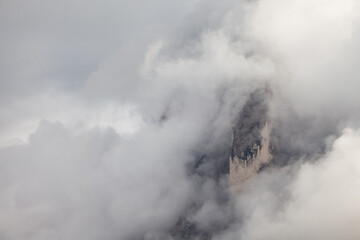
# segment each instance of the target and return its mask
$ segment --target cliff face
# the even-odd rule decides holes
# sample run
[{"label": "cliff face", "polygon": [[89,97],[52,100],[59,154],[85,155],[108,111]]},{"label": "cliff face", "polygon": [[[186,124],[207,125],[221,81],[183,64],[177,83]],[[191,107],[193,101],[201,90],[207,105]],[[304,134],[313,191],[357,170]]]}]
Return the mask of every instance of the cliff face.
[{"label": "cliff face", "polygon": [[236,188],[241,183],[255,174],[261,169],[261,167],[270,162],[273,157],[271,153],[273,149],[271,142],[271,125],[268,120],[268,109],[267,100],[270,94],[270,90],[266,89],[259,89],[250,95],[249,99],[244,106],[233,128],[231,148],[231,152],[229,162],[230,184],[232,188]]},{"label": "cliff face", "polygon": [[241,186],[242,182],[254,175],[264,166],[272,160],[272,154],[273,146],[271,138],[271,124],[268,118],[268,99],[270,96],[270,90],[266,88],[261,88],[251,94],[232,127],[232,137],[231,141],[224,142],[222,146],[209,152],[199,155],[193,163],[189,165],[189,177],[194,177],[199,184],[199,192],[205,182],[211,179],[214,181],[215,190],[211,196],[207,195],[206,199],[198,198],[192,202],[179,218],[175,225],[171,228],[169,232],[172,238],[178,240],[192,239],[205,240],[212,239],[212,235],[226,229],[230,223],[231,218],[221,223],[217,223],[209,229],[204,229],[192,220],[192,216],[198,212],[204,204],[204,202],[210,199],[220,207],[225,206],[230,204],[228,192],[221,183],[220,178],[229,174],[229,182],[231,192],[236,193]]}]

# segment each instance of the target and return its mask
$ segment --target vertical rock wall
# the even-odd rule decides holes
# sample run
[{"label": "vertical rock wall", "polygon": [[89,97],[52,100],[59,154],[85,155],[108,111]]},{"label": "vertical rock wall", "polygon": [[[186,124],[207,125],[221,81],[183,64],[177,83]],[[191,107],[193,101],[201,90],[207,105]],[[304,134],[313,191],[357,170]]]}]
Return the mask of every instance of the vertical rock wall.
[{"label": "vertical rock wall", "polygon": [[271,142],[271,125],[268,120],[268,99],[271,91],[267,88],[263,89],[259,89],[250,95],[249,99],[244,106],[237,120],[233,129],[232,137],[231,152],[229,162],[230,183],[231,187],[236,189],[240,184],[258,172],[262,166],[269,163],[273,157],[271,153],[273,148]]}]

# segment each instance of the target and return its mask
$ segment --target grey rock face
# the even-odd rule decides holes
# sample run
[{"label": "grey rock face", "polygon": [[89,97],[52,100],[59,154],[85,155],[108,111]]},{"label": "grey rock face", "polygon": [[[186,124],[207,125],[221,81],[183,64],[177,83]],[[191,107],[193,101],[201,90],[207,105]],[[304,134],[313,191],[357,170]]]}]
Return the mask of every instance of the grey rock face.
[{"label": "grey rock face", "polygon": [[[218,148],[205,153],[201,153],[194,162],[189,165],[189,177],[195,178],[201,188],[203,182],[213,180],[216,187],[214,195],[210,196],[211,200],[217,203],[219,207],[227,206],[231,208],[231,202],[229,199],[229,184],[231,188],[258,172],[261,167],[272,159],[271,153],[272,145],[270,140],[271,128],[268,118],[268,100],[271,94],[270,90],[266,88],[261,88],[252,93],[241,111],[232,128],[232,141],[229,134],[229,141],[225,142]],[[191,216],[197,213],[205,201],[209,201],[209,195],[207,199],[200,198],[191,203],[169,232],[170,236],[175,240],[197,239],[198,240],[210,240],[214,234],[221,232],[229,226],[232,219],[230,218],[210,229],[203,229],[191,220]],[[228,175],[230,176],[230,182],[225,186],[220,184],[220,179],[227,179]]]},{"label": "grey rock face", "polygon": [[258,172],[262,166],[269,163],[272,159],[273,146],[271,143],[271,125],[268,119],[268,100],[270,96],[270,90],[267,88],[261,88],[252,93],[243,108],[237,120],[233,129],[231,151],[229,162],[230,184],[232,186],[238,185]]},{"label": "grey rock face", "polygon": [[268,106],[266,101],[269,96],[269,90],[265,89],[259,89],[251,94],[249,99],[244,106],[237,120],[233,129],[233,139],[231,149],[231,157],[233,158],[236,156],[242,159],[253,159],[257,152],[257,147],[253,146],[261,146],[261,130],[265,125],[267,121]]}]

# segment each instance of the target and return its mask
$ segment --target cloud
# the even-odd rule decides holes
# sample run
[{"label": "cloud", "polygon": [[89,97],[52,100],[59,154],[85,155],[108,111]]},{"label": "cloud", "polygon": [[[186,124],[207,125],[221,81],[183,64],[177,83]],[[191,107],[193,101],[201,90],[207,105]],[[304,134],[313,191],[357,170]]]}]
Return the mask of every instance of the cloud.
[{"label": "cloud", "polygon": [[102,128],[113,127],[121,136],[125,137],[134,133],[141,127],[142,119],[135,106],[130,104],[115,104],[109,101],[98,103],[91,103],[73,94],[67,94],[51,91],[28,98],[20,98],[14,101],[8,106],[1,111],[0,129],[2,133],[0,140],[0,146],[9,146],[13,144],[26,142],[29,135],[35,131],[40,122],[44,119],[48,121],[60,121],[65,124],[74,132],[79,132],[97,127]]},{"label": "cloud", "polygon": [[[357,158],[360,138],[360,123],[358,90],[359,30],[359,4],[354,0],[337,1],[305,0],[214,1],[210,0],[184,1],[106,1],[101,3],[77,1],[50,2],[39,0],[33,2],[19,1],[1,1],[0,31],[5,35],[0,41],[0,102],[0,239],[167,239],[178,223],[190,224],[197,234],[222,239],[353,239],[359,236],[355,224],[359,220],[357,187],[359,182]],[[229,196],[226,169],[232,126],[249,94],[262,85],[271,86],[273,95],[269,102],[277,149],[276,164],[245,183],[243,192],[237,197]]]},{"label": "cloud", "polygon": [[[289,1],[277,0],[270,1],[265,0],[255,3],[246,23],[246,30],[259,44],[259,48],[271,55],[281,68],[279,78],[274,81],[274,90],[277,90],[276,85],[280,85],[279,90],[291,103],[294,110],[302,115],[319,115],[324,117],[337,118],[356,114],[351,110],[358,107],[359,101],[353,101],[359,97],[354,89],[359,89],[358,81],[359,71],[353,67],[359,56],[356,50],[359,43],[359,2],[352,0],[347,0],[342,2],[334,1],[301,1],[293,0]],[[336,114],[332,109],[337,108]]]},{"label": "cloud", "polygon": [[[3,148],[1,152],[1,177],[2,181],[1,226],[0,232],[4,235],[4,239],[54,239],[84,237],[88,239],[104,238],[108,239],[125,238],[144,234],[144,231],[153,229],[158,230],[171,223],[184,203],[191,189],[181,166],[181,159],[187,159],[182,153],[183,145],[177,145],[175,132],[150,130],[130,140],[121,139],[113,129],[95,129],[77,134],[73,134],[60,123],[43,122],[35,133],[31,135],[28,144]],[[191,145],[191,137],[186,143]],[[179,134],[186,132],[179,129]]]},{"label": "cloud", "polygon": [[[245,224],[237,228],[235,232],[220,236],[219,239],[255,239],[336,239],[340,238],[347,239],[359,239],[360,233],[356,227],[360,217],[360,211],[358,204],[360,197],[358,189],[360,182],[360,164],[358,160],[360,156],[360,134],[359,130],[346,129],[340,137],[336,139],[330,151],[323,157],[311,163],[307,162],[298,165],[292,169],[283,170],[264,173],[259,178],[248,185],[242,196],[238,200],[238,211],[246,212]],[[288,183],[279,182],[287,179]],[[246,205],[245,200],[252,201]],[[250,208],[243,211],[243,207]]]}]

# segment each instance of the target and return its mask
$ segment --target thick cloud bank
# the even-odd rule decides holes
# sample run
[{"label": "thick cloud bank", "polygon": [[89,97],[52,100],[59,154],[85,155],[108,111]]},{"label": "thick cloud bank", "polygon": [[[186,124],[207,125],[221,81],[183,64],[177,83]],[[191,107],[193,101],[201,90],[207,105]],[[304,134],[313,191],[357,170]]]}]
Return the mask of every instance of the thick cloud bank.
[{"label": "thick cloud bank", "polygon": [[[298,0],[216,1],[212,0],[180,1],[83,1],[5,0],[0,2],[0,56],[0,203],[0,240],[79,239],[93,240],[138,239],[360,239],[358,227],[360,223],[360,131],[359,63],[360,57],[360,5],[357,0]],[[276,148],[275,162],[244,183],[241,193],[236,196],[229,193],[227,169],[231,130],[244,104],[252,92],[265,86],[271,89],[272,96],[268,101]]]},{"label": "thick cloud bank", "polygon": [[[360,220],[360,208],[358,204],[360,197],[359,187],[360,181],[360,132],[349,129],[346,129],[340,137],[336,139],[330,151],[323,157],[312,163],[303,163],[298,165],[293,169],[282,169],[278,173],[272,172],[262,174],[255,180],[247,185],[243,195],[238,200],[239,211],[245,211],[242,209],[248,207],[245,224],[233,226],[234,232],[223,235],[217,239],[238,239],[240,235],[242,239],[356,239],[360,238],[360,232],[357,226]],[[290,179],[285,175],[294,174],[290,181],[285,183],[279,182]],[[246,205],[244,201],[250,201]]]}]

